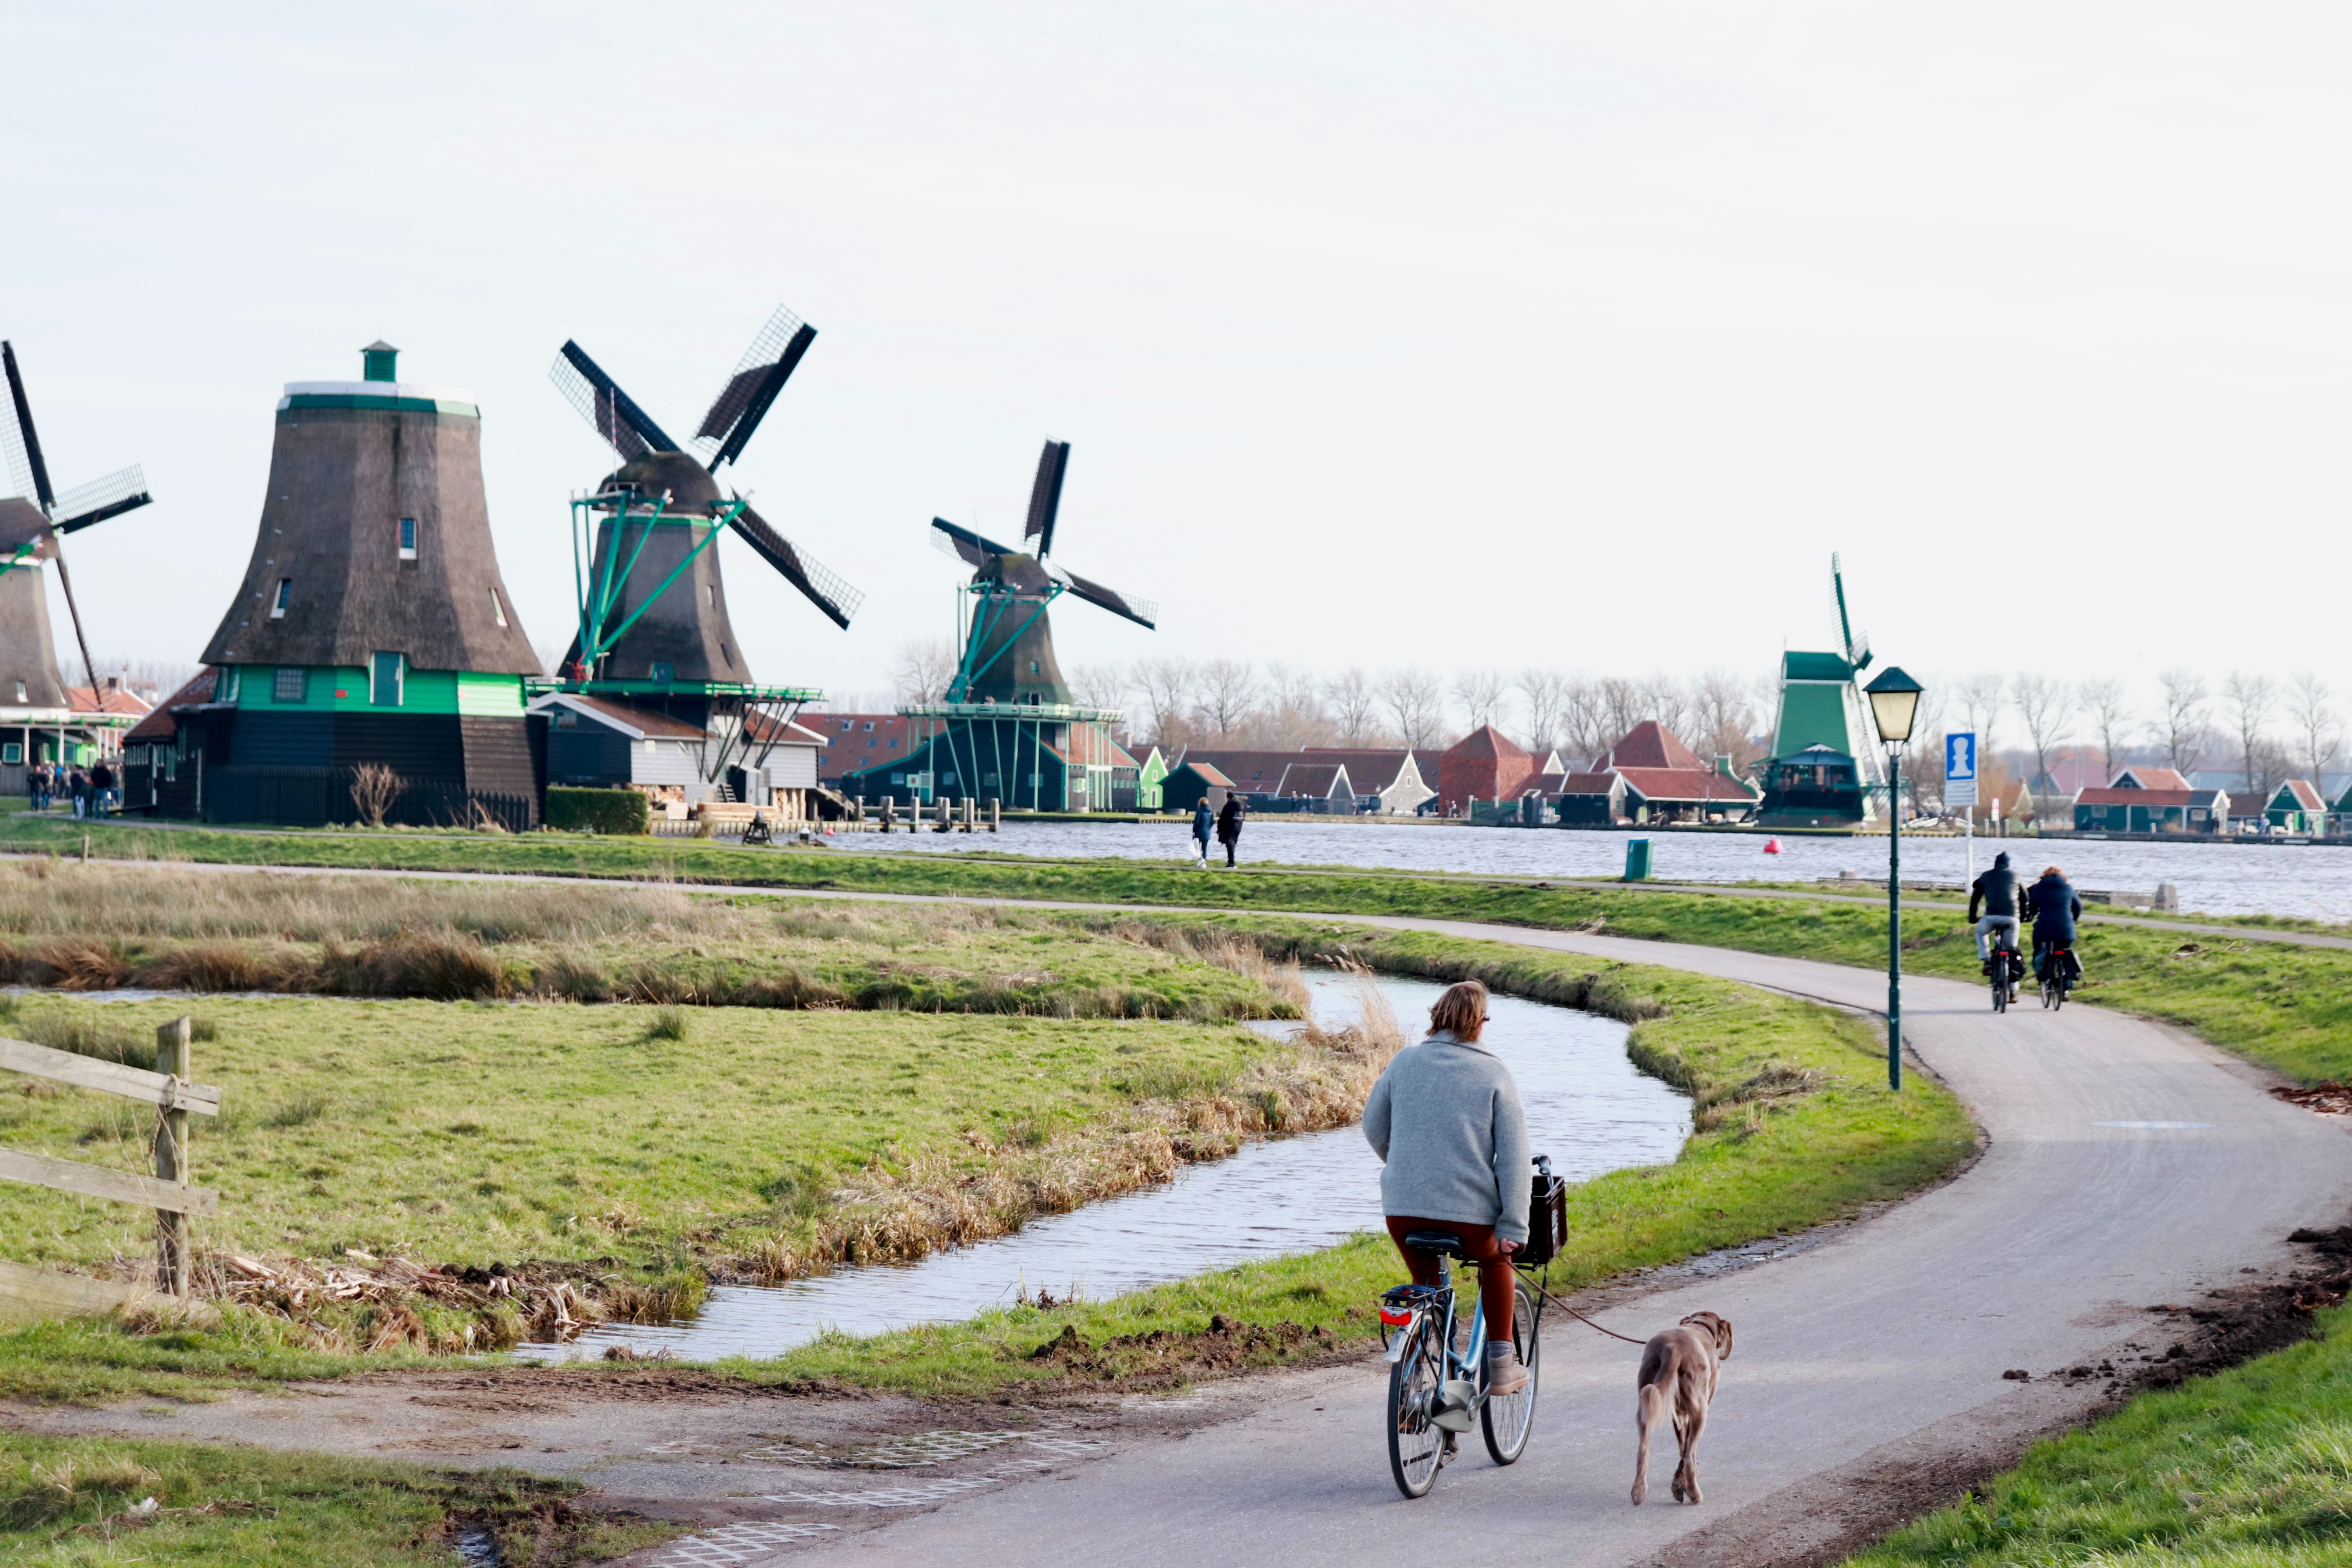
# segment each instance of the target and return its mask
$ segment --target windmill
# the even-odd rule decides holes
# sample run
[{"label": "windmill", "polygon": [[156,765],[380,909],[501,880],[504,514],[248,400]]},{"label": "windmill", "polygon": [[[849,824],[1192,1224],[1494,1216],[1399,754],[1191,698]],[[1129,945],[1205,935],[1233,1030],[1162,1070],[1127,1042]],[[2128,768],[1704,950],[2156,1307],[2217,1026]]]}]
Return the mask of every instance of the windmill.
[{"label": "windmill", "polygon": [[69,706],[57,667],[38,563],[46,558],[56,563],[95,702],[99,686],[62,548],[62,536],[150,503],[142,468],[136,464],[59,495],[54,493],[13,343],[0,341],[0,361],[8,385],[9,410],[0,420],[0,455],[16,495],[0,500],[0,550],[7,558],[0,567],[0,649],[8,668],[0,671],[0,702],[14,689],[26,693],[16,705],[26,706],[38,688],[54,694],[36,706]]},{"label": "windmill", "polygon": [[1760,766],[1764,793],[1758,819],[1769,826],[1850,828],[1870,818],[1874,808],[1873,793],[1884,790],[1883,770],[1858,683],[1860,673],[1873,661],[1866,637],[1854,634],[1843,582],[1842,560],[1832,553],[1832,590],[1842,652],[1784,651],[1771,757]]},{"label": "windmill", "polygon": [[1034,479],[1021,550],[1012,549],[940,518],[931,522],[935,545],[975,569],[966,591],[973,600],[963,625],[959,668],[946,692],[947,701],[1069,705],[1072,698],[1055,658],[1048,609],[1065,592],[1152,630],[1159,614],[1156,604],[1119,593],[1061,567],[1052,560],[1055,527],[1070,445],[1049,439],[1045,444]]},{"label": "windmill", "polygon": [[573,542],[579,596],[578,626],[560,672],[564,691],[605,697],[703,725],[713,738],[701,761],[706,782],[761,765],[789,717],[814,691],[754,685],[730,621],[716,540],[729,529],[831,620],[846,629],[864,595],[778,531],[718,477],[739,458],[813,342],[816,330],[779,306],[736,364],[699,424],[688,449],[667,434],[573,340],[565,342],[551,371],[551,379],[622,460],[593,493],[573,502]]},{"label": "windmill", "polygon": [[940,518],[932,521],[933,543],[973,569],[970,583],[958,591],[971,601],[959,616],[960,661],[940,702],[901,707],[899,712],[936,722],[907,757],[845,775],[844,790],[859,797],[922,802],[939,795],[996,799],[1017,809],[1087,811],[1131,805],[1139,765],[1109,735],[1119,711],[1076,705],[1055,659],[1048,611],[1066,594],[1144,626],[1155,629],[1159,606],[1067,571],[1053,559],[1058,512],[1070,447],[1050,438],[1045,445],[1034,479],[1021,548],[1009,547]]}]

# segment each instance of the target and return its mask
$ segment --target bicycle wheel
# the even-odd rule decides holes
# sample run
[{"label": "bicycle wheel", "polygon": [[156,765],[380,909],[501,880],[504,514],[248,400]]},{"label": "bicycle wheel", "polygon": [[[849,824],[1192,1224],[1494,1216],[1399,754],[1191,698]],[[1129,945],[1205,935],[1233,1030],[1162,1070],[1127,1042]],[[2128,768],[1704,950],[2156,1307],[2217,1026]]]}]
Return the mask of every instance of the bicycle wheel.
[{"label": "bicycle wheel", "polygon": [[1393,1479],[1405,1498],[1417,1500],[1432,1488],[1442,1462],[1444,1432],[1433,1423],[1441,1401],[1444,1371],[1438,1325],[1425,1313],[1406,1331],[1413,1337],[1402,1356],[1392,1364],[1388,1403],[1388,1447]]},{"label": "bicycle wheel", "polygon": [[1514,1310],[1513,1340],[1528,1376],[1526,1384],[1510,1395],[1486,1400],[1481,1410],[1483,1436],[1491,1457],[1498,1466],[1514,1463],[1524,1451],[1530,1432],[1539,1382],[1540,1346],[1535,1298],[1524,1281],[1517,1285]]},{"label": "bicycle wheel", "polygon": [[1992,980],[1992,998],[1994,1012],[2005,1013],[2008,1005],[2009,979],[2006,961],[1997,957]]}]

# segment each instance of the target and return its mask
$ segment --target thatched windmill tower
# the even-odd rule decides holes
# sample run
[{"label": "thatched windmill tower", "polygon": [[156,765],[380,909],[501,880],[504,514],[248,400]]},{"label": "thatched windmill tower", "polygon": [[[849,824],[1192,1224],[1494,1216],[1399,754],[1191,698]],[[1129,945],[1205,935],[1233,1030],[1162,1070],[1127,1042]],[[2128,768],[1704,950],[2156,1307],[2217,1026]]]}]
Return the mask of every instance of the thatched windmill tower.
[{"label": "thatched windmill tower", "polygon": [[342,821],[362,815],[349,793],[355,771],[373,763],[396,773],[403,786],[389,813],[392,821],[464,822],[488,809],[511,827],[537,819],[523,682],[541,670],[501,578],[489,530],[480,462],[481,419],[470,392],[397,381],[394,349],[381,341],[363,349],[363,380],[289,384],[278,405],[269,479],[254,551],[238,594],[203,657],[221,672],[202,724],[207,820]]}]

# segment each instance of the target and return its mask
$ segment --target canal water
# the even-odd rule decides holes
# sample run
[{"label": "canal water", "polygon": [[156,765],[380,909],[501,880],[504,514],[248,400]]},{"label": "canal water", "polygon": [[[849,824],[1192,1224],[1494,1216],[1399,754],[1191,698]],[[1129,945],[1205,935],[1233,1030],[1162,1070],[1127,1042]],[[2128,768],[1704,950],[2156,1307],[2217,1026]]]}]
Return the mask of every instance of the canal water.
[{"label": "canal water", "polygon": [[[602,1324],[570,1343],[522,1346],[518,1353],[551,1360],[599,1356],[613,1344],[697,1360],[772,1356],[834,1329],[860,1335],[965,1317],[1040,1289],[1097,1300],[1239,1263],[1328,1247],[1358,1231],[1381,1227],[1378,1162],[1356,1126],[1249,1144],[1227,1160],[1188,1166],[1170,1184],[1033,1222],[1014,1235],[938,1254],[913,1265],[865,1267],[774,1287],[716,1287],[694,1319],[668,1325]],[[1625,1055],[1625,1026],[1575,1010],[1497,995],[1486,1039],[1515,1073],[1536,1145],[1569,1180],[1581,1180],[1615,1168],[1672,1162],[1690,1133],[1687,1098],[1635,1070]],[[1441,984],[1383,976],[1378,989],[1412,1039],[1420,1037]],[[1328,971],[1308,973],[1316,1019],[1333,1027],[1350,1021],[1359,1004],[1356,980]]]},{"label": "canal water", "polygon": [[[1851,870],[1883,879],[1888,849],[1885,837],[1780,837],[1781,854],[1767,854],[1762,835],[1414,826],[1261,816],[1249,821],[1240,843],[1244,860],[1254,863],[1416,869],[1532,877],[1601,878],[1622,876],[1629,837],[1652,838],[1654,879],[1706,882],[1807,881]],[[2003,848],[2032,873],[2055,862],[2081,887],[2145,892],[2168,880],[2179,886],[2185,911],[2216,914],[2273,914],[2352,922],[2352,847],[2219,841],[2170,843],[1979,838],[1974,848],[1979,871]],[[1000,834],[841,834],[824,841],[836,849],[856,852],[995,853],[1056,858],[1118,858],[1191,865],[1189,826],[1182,822],[1006,824]],[[1906,879],[1963,881],[1967,850],[1961,838],[1906,838],[1902,852]]]}]

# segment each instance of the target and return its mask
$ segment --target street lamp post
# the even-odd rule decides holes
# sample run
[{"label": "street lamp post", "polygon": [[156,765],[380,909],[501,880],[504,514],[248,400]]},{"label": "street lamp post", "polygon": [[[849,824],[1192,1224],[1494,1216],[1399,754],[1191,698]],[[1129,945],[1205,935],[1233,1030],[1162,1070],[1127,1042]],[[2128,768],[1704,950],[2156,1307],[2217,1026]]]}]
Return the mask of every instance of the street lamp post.
[{"label": "street lamp post", "polygon": [[1899,858],[1900,835],[1900,764],[1902,750],[1909,740],[1923,687],[1898,668],[1889,667],[1865,689],[1880,739],[1886,747],[1889,763],[1889,818],[1890,827],[1887,1041],[1889,1089],[1901,1090],[1901,932]]}]

